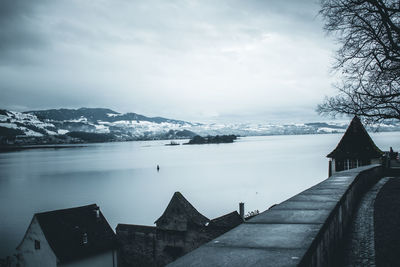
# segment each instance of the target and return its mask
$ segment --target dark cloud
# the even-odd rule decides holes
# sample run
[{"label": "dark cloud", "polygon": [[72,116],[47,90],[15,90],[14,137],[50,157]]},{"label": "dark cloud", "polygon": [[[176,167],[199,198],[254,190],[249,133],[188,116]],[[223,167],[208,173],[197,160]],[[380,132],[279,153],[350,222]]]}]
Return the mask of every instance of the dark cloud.
[{"label": "dark cloud", "polygon": [[15,0],[3,0],[0,5],[0,65],[2,65],[10,63],[19,65],[29,62],[29,56],[25,54],[31,50],[38,50],[48,45],[48,37],[43,34],[38,26],[37,21],[41,14],[36,13],[45,5],[50,1],[44,0],[33,1]]},{"label": "dark cloud", "polygon": [[31,15],[34,8],[40,1],[35,1],[13,0],[3,0],[0,5],[0,21],[9,20],[28,15]]}]

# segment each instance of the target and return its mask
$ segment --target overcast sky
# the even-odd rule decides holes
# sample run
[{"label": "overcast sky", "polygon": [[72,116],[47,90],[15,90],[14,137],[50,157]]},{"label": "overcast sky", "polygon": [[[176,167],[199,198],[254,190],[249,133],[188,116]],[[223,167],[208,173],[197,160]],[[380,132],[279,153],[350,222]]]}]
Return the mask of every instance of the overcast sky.
[{"label": "overcast sky", "polygon": [[317,15],[319,8],[318,0],[143,0],[100,0],[94,1],[72,0],[59,1],[45,0],[26,1],[22,0],[2,0],[0,6],[0,108],[23,111],[27,110],[52,108],[107,107],[122,112],[135,112],[150,116],[159,116],[200,122],[214,120],[237,121],[308,121],[323,120],[315,112],[315,107],[325,96],[333,93],[330,69],[334,53],[334,42],[322,31],[322,19]]}]

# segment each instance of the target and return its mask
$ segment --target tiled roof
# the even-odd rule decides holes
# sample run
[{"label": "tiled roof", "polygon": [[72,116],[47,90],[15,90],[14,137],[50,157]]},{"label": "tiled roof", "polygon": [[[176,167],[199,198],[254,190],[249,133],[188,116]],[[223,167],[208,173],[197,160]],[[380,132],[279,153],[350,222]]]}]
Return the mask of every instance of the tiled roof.
[{"label": "tiled roof", "polygon": [[118,224],[116,228],[117,233],[118,232],[123,231],[123,232],[136,233],[136,232],[148,234],[149,233],[156,233],[156,229],[157,230],[155,226],[146,226],[140,225],[122,224]]},{"label": "tiled roof", "polygon": [[240,216],[237,211],[233,211],[233,212],[227,214],[211,220],[208,226],[208,227],[227,228],[233,228],[237,226],[242,223],[243,223],[243,219]]},{"label": "tiled roof", "polygon": [[350,124],[342,138],[335,149],[326,156],[330,158],[355,159],[366,159],[377,158],[381,157],[383,153],[375,144],[365,129],[360,120],[356,115],[352,120]]},{"label": "tiled roof", "polygon": [[187,220],[195,224],[200,226],[204,226],[209,220],[209,219],[197,211],[186,199],[180,192],[175,192],[167,207],[161,217],[154,222],[157,224],[165,219],[169,219],[174,217],[177,213],[181,215],[186,216]]},{"label": "tiled roof", "polygon": [[[59,260],[65,262],[82,258],[116,248],[117,244],[115,234],[96,204],[91,205],[34,214],[38,221],[50,246]],[[87,243],[83,242],[87,237]],[[99,216],[97,218],[97,211]]]}]

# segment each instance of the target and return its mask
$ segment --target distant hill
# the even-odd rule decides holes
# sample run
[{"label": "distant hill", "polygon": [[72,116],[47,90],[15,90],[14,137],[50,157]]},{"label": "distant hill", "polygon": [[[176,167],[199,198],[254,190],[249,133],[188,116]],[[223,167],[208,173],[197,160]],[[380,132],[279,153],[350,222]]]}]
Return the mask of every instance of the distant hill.
[{"label": "distant hill", "polygon": [[77,109],[52,109],[46,110],[28,111],[23,113],[36,115],[39,119],[43,120],[58,121],[74,121],[84,119],[91,123],[97,123],[100,121],[108,122],[125,121],[144,121],[156,123],[161,123],[186,124],[191,124],[188,122],[164,118],[160,117],[146,117],[146,116],[134,113],[124,113],[124,114],[116,112],[110,109],[100,108],[81,108]]},{"label": "distant hill", "polygon": [[[258,123],[215,123],[203,124],[159,117],[149,117],[135,113],[121,113],[105,108],[80,108],[78,109],[55,109],[18,112],[0,109],[0,145],[12,145],[69,143],[126,141],[145,140],[190,139],[197,135],[204,137],[208,136],[225,135],[251,136],[274,135],[317,134],[336,133],[343,133],[349,124],[341,122],[323,122],[280,124]],[[392,131],[400,131],[400,124],[396,122],[368,126],[367,130]]]},{"label": "distant hill", "polygon": [[141,140],[168,139],[189,139],[197,134],[187,129],[195,125],[189,122],[158,117],[148,117],[134,113],[119,113],[112,110],[103,108],[81,108],[79,109],[54,109],[22,112],[17,112],[5,110],[0,110],[0,144],[18,145],[35,144],[98,142]]},{"label": "distant hill", "polygon": [[305,123],[306,126],[310,126],[314,127],[323,128],[340,129],[341,129],[345,130],[347,127],[347,125],[334,125],[326,123],[317,122],[315,123]]}]

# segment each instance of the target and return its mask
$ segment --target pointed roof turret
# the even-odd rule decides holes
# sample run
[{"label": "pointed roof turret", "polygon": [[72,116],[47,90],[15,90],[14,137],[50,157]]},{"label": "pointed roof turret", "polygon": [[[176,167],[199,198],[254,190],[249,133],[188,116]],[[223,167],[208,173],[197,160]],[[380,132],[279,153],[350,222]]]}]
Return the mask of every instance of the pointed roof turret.
[{"label": "pointed roof turret", "polygon": [[342,138],[335,149],[330,153],[326,156],[329,158],[366,159],[377,158],[381,157],[383,153],[375,144],[369,135],[358,117],[355,115]]},{"label": "pointed roof turret", "polygon": [[185,221],[190,222],[194,224],[199,226],[203,226],[210,221],[209,219],[198,212],[180,192],[175,192],[167,207],[161,217],[154,222],[158,225],[160,224],[164,224],[165,221],[176,220],[181,221],[182,218],[185,218]]}]

